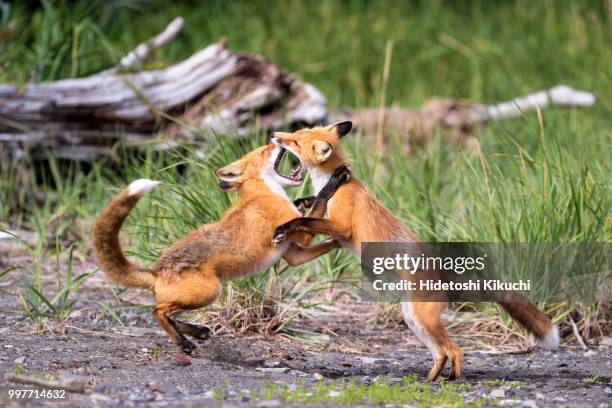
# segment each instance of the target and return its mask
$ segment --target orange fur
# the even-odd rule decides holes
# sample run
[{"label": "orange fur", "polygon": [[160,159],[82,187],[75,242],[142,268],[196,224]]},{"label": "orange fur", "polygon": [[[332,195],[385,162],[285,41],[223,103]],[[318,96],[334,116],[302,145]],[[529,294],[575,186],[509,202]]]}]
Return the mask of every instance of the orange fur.
[{"label": "orange fur", "polygon": [[[362,183],[352,177],[350,181],[341,186],[327,205],[327,218],[322,220],[296,220],[287,225],[293,225],[288,231],[297,230],[313,234],[323,234],[338,239],[343,246],[359,255],[362,242],[417,242],[416,236],[374,198]],[[339,146],[340,140],[352,128],[350,122],[343,122],[325,127],[303,129],[293,133],[276,132],[272,141],[290,151],[301,159],[310,172],[315,190],[320,189],[330,177],[334,169],[348,164]],[[402,302],[402,313],[407,324],[418,338],[429,348],[434,360],[434,365],[428,375],[428,380],[433,381],[439,376],[449,358],[451,361],[450,379],[461,376],[462,361],[461,352],[450,340],[447,333],[440,320],[440,316],[447,304],[446,302]],[[558,343],[558,333],[549,318],[526,300],[525,302],[500,302],[501,306],[516,320],[552,348]]]},{"label": "orange fur", "polygon": [[208,329],[172,319],[173,315],[185,310],[190,310],[206,306],[214,302],[224,281],[264,270],[283,256],[292,265],[303,263],[325,253],[338,246],[336,242],[330,240],[308,247],[303,246],[311,241],[312,237],[302,233],[292,235],[290,241],[280,247],[271,245],[271,240],[276,227],[299,216],[299,212],[283,193],[282,184],[270,170],[275,156],[280,149],[272,145],[267,145],[250,152],[236,162],[217,170],[221,188],[238,192],[239,200],[224,215],[219,221],[201,226],[165,251],[152,268],[143,268],[130,263],[122,253],[118,238],[119,231],[125,219],[143,193],[139,190],[153,185],[151,180],[138,180],[116,196],[98,217],[95,223],[93,237],[93,246],[98,263],[112,281],[127,286],[149,288],[154,291],[157,302],[154,312],[155,318],[174,342],[187,352],[191,352],[195,347],[182,333],[201,338],[206,338]]}]

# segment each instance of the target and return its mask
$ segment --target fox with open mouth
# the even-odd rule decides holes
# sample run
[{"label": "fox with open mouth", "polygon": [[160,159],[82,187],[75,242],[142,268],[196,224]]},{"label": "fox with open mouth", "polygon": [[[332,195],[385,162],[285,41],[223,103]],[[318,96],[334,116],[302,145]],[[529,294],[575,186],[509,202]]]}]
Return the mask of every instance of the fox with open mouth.
[{"label": "fox with open mouth", "polygon": [[[286,239],[296,232],[306,232],[310,234],[322,234],[336,239],[341,245],[359,255],[362,242],[418,242],[417,237],[373,197],[364,184],[351,175],[350,180],[339,187],[333,197],[328,200],[324,218],[320,217],[308,217],[296,218],[277,228],[274,237],[274,244],[282,245]],[[349,165],[340,147],[340,139],[352,130],[352,122],[341,122],[324,127],[302,129],[293,133],[275,132],[272,142],[294,153],[306,167],[311,176],[312,183],[315,194],[325,189],[326,184],[333,182],[335,170]],[[462,356],[460,351],[451,341],[439,318],[446,306],[446,302],[414,302],[402,302],[402,314],[407,325],[432,354],[434,364],[427,377],[429,381],[434,381],[440,374],[448,359],[451,363],[449,378],[457,378],[461,375],[462,365]],[[551,320],[532,303],[526,300],[519,302],[497,302],[509,315],[537,337],[539,346],[546,349],[556,349],[559,344],[558,328],[552,324]]]},{"label": "fox with open mouth", "polygon": [[[287,175],[281,174],[280,165],[286,149],[270,144],[251,151],[238,160],[216,171],[221,189],[238,192],[238,201],[216,222],[203,225],[166,250],[150,269],[132,263],[123,254],[119,241],[119,231],[131,210],[142,196],[153,189],[160,182],[146,179],[136,180],[114,198],[96,219],[93,230],[93,246],[97,262],[110,280],[124,286],[152,289],[157,302],[152,314],[176,345],[189,355],[196,347],[185,335],[200,339],[208,337],[209,329],[175,319],[176,314],[210,305],[218,297],[223,281],[265,270],[282,257],[291,265],[300,265],[338,247],[338,243],[332,239],[312,244],[313,235],[300,232],[291,235],[286,243],[272,246],[272,237],[276,227],[302,215],[286,194],[284,187],[298,186],[303,182],[305,168],[301,162]],[[311,216],[322,216],[328,200],[347,178],[339,175],[326,187],[312,204]]]}]

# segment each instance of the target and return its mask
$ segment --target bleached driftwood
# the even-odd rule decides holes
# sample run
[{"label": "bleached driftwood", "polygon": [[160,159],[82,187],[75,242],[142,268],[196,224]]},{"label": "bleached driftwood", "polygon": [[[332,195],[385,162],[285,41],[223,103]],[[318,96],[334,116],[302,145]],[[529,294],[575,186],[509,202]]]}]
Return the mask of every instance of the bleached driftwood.
[{"label": "bleached driftwood", "polygon": [[421,145],[427,142],[437,129],[453,142],[461,144],[469,143],[471,137],[477,135],[481,126],[491,121],[496,121],[516,117],[538,108],[543,109],[552,105],[567,107],[585,107],[592,106],[597,98],[590,92],[577,90],[563,85],[559,85],[547,90],[533,93],[502,103],[491,105],[485,105],[462,99],[435,98],[428,101],[419,109],[411,109],[394,106],[385,109],[383,116],[380,109],[360,109],[337,112],[332,115],[332,120],[345,120],[349,118],[355,122],[356,126],[366,133],[374,133],[381,126],[379,121],[384,120],[384,131],[389,132],[395,132],[408,141],[410,145]]},{"label": "bleached driftwood", "polygon": [[312,125],[323,121],[327,113],[323,96],[313,87],[284,72],[261,56],[253,54],[230,52],[222,41],[207,47],[185,60],[163,69],[120,75],[119,71],[143,61],[151,50],[168,42],[175,37],[182,25],[182,19],[176,19],[162,34],[139,46],[125,57],[117,67],[85,78],[69,79],[49,83],[31,84],[22,89],[11,85],[0,85],[0,145],[8,146],[15,156],[27,151],[35,157],[45,153],[46,149],[52,146],[55,156],[86,160],[109,154],[114,143],[121,139],[130,142],[148,139],[161,129],[176,137],[189,137],[202,129],[218,133],[233,133],[244,134],[257,123],[262,129],[269,130],[292,125]]}]

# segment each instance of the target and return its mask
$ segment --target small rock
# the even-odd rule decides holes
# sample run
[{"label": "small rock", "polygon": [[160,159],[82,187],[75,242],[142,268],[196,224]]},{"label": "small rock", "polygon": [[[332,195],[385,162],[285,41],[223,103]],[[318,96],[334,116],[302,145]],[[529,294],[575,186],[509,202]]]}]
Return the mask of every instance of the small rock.
[{"label": "small rock", "polygon": [[315,380],[320,381],[324,379],[324,378],[320,373],[316,372],[312,375]]},{"label": "small rock", "polygon": [[385,362],[385,360],[380,358],[367,357],[361,356],[363,357],[360,357],[361,362],[365,364],[374,364],[378,362]]},{"label": "small rock", "polygon": [[23,364],[25,361],[26,356],[22,356],[17,358],[13,361],[16,364]]},{"label": "small rock", "polygon": [[143,348],[142,347],[141,352],[146,353],[150,352],[149,351],[149,349],[147,348]]},{"label": "small rock", "polygon": [[593,350],[589,350],[582,355],[585,357],[591,357],[597,355],[597,352]]},{"label": "small rock", "polygon": [[526,400],[522,402],[522,405],[529,408],[537,408],[537,404],[535,400],[531,399],[530,400]]},{"label": "small rock", "polygon": [[177,364],[181,366],[187,366],[191,364],[191,362],[188,357],[182,354],[175,354],[175,359]]},{"label": "small rock", "polygon": [[269,373],[284,373],[289,371],[291,369],[288,367],[275,367],[271,368],[265,367],[258,367],[254,370],[257,371]]},{"label": "small rock", "polygon": [[10,344],[7,344],[3,345],[3,347],[8,349],[9,348],[13,348],[14,346]]},{"label": "small rock", "polygon": [[281,404],[282,403],[278,400],[265,400],[267,401],[262,401],[257,404],[257,407],[264,408],[270,408],[279,407]]},{"label": "small rock", "polygon": [[546,398],[545,395],[539,392],[536,392],[535,395],[536,399],[544,399]]},{"label": "small rock", "polygon": [[82,313],[80,310],[73,310],[69,315],[70,318],[75,319],[81,317]]},{"label": "small rock", "polygon": [[496,398],[503,398],[506,396],[506,392],[504,388],[495,388],[490,392],[490,396]]},{"label": "small rock", "polygon": [[608,387],[607,386],[604,390],[604,393],[610,395],[612,395],[612,388]]},{"label": "small rock", "polygon": [[209,390],[203,394],[203,398],[208,399],[213,398],[215,395],[214,390]]},{"label": "small rock", "polygon": [[328,397],[333,398],[334,398],[338,397],[342,395],[342,393],[338,391],[330,391],[328,395]]}]

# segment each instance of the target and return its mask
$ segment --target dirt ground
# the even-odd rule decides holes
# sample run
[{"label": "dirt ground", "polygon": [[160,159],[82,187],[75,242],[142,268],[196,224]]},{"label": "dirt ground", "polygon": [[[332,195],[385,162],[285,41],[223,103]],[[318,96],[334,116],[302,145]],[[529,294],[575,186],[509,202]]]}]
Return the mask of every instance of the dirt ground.
[{"label": "dirt ground", "polygon": [[[41,401],[9,402],[6,389],[25,386],[9,381],[16,374],[69,378],[83,386],[84,392],[70,392],[67,406],[157,406],[161,407],[222,406],[286,406],[283,401],[255,399],[250,392],[259,392],[271,383],[286,384],[291,389],[301,382],[308,386],[323,381],[342,381],[348,378],[368,385],[384,376],[389,383],[400,382],[401,377],[416,374],[422,379],[432,364],[429,354],[404,327],[386,329],[373,326],[368,305],[353,304],[322,315],[321,319],[297,321],[296,326],[318,335],[309,341],[297,340],[281,335],[215,335],[198,343],[197,355],[187,358],[181,356],[154,322],[148,308],[122,304],[113,296],[100,273],[85,282],[79,294],[77,306],[61,334],[53,324],[36,326],[13,309],[19,309],[17,294],[19,277],[4,279],[0,296],[0,382],[0,406],[43,405]],[[464,376],[459,382],[475,386],[463,393],[467,402],[480,401],[486,406],[520,406],[529,407],[562,406],[610,406],[612,399],[612,349],[608,338],[596,341],[589,349],[562,347],[558,352],[534,351],[502,352],[486,345],[487,339],[470,339],[470,347],[465,348]],[[123,325],[106,312],[101,304],[111,306]],[[137,300],[149,296],[136,294]]]}]

